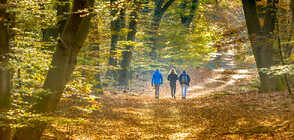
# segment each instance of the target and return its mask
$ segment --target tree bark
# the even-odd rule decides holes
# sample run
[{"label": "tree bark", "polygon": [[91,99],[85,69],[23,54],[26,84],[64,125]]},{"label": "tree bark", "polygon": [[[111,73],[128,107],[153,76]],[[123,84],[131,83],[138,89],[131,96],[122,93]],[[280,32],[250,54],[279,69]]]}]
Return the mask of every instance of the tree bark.
[{"label": "tree bark", "polygon": [[156,40],[162,17],[169,7],[175,0],[168,0],[164,5],[165,0],[156,0],[156,7],[155,7],[153,16],[149,33],[150,48],[152,49],[151,54],[151,55],[153,58],[157,58],[156,50],[157,48],[157,40]]},{"label": "tree bark", "polygon": [[[4,115],[5,116],[5,112],[9,111],[10,105],[10,95],[11,97],[10,90],[10,71],[8,67],[9,55],[9,37],[8,28],[6,24],[6,8],[7,0],[0,0],[0,3],[4,6],[0,6],[0,113]],[[3,124],[5,126],[0,126],[0,139],[10,139],[11,135],[11,129],[9,125],[9,121],[7,117],[1,117],[0,120]]]},{"label": "tree bark", "polygon": [[[55,111],[57,107],[63,92],[65,85],[74,69],[77,62],[77,56],[88,33],[90,25],[90,22],[92,15],[87,12],[78,12],[76,11],[87,9],[91,12],[91,8],[92,8],[95,0],[74,0],[73,4],[72,9],[59,41],[56,50],[53,55],[53,58],[51,63],[52,67],[48,71],[46,79],[44,83],[43,88],[51,92],[50,94],[43,94],[40,98],[36,99],[35,103],[30,110],[33,112],[46,114]],[[17,129],[16,133],[13,139],[16,140],[38,140],[42,135],[42,133],[48,123],[38,121],[33,123],[35,124],[32,126],[28,126],[21,128]]]},{"label": "tree bark", "polygon": [[[52,41],[49,39],[52,38],[56,40],[58,37],[58,36],[62,34],[63,30],[67,20],[69,11],[70,11],[70,5],[68,0],[58,0],[57,8],[57,15],[58,21],[57,26],[50,28],[46,29],[42,29],[43,35],[43,42],[48,42]],[[47,49],[54,50],[54,46],[49,46],[49,48]]]},{"label": "tree bark", "polygon": [[[130,65],[132,60],[132,56],[134,45],[132,42],[131,45],[127,45],[126,47],[126,51],[123,52],[123,59],[121,63],[122,71],[121,69],[120,78],[120,84],[126,86],[128,85],[129,77],[128,78],[128,73],[130,69]],[[138,14],[140,6],[140,3],[136,0],[134,0],[134,9],[130,15],[129,30],[127,38],[127,41],[130,41],[135,42],[135,39],[137,30],[138,18]]]},{"label": "tree bark", "polygon": [[121,14],[123,13],[118,13],[119,11],[119,9],[116,4],[117,0],[110,0],[111,10],[111,17],[114,18],[111,22],[111,41],[110,52],[109,61],[109,65],[112,66],[116,67],[117,65],[117,61],[116,56],[117,46],[119,39],[119,34],[121,30],[122,23],[121,19],[122,15]]},{"label": "tree bark", "polygon": [[[99,94],[103,94],[103,88],[101,79],[100,74],[99,68],[97,68],[98,72],[95,75],[96,85],[95,83],[94,87],[96,90],[95,92]],[[94,52],[92,55],[92,57],[96,57],[98,59],[100,58],[100,43],[94,43],[92,47],[92,51]],[[97,42],[99,42],[100,38],[99,36],[98,25],[93,27],[94,28],[94,32],[95,36],[94,37],[90,37],[91,41],[92,40],[91,42],[96,42],[95,40],[99,40]],[[98,61],[96,62],[96,66],[100,67],[100,62]]]},{"label": "tree bark", "polygon": [[196,13],[197,8],[199,4],[199,0],[192,0],[192,5],[190,7],[189,13],[187,14],[186,15],[185,10],[187,7],[188,2],[189,1],[185,0],[181,3],[180,7],[182,10],[182,12],[180,14],[181,19],[181,23],[187,28],[189,28],[192,21]]},{"label": "tree bark", "polygon": [[59,0],[60,3],[62,3],[62,4],[58,4],[57,7],[57,15],[59,19],[58,18],[58,23],[57,23],[59,34],[62,35],[64,28],[64,27],[66,24],[68,17],[68,15],[70,11],[70,1],[68,0]]},{"label": "tree bark", "polygon": [[294,0],[291,0],[290,7],[292,18],[292,22],[294,22]]},{"label": "tree bark", "polygon": [[286,86],[284,82],[280,76],[272,76],[265,73],[260,70],[264,68],[267,69],[280,63],[279,59],[280,57],[273,45],[272,41],[273,37],[272,33],[275,28],[275,16],[276,12],[274,8],[274,4],[278,1],[267,0],[267,8],[265,16],[265,23],[262,30],[257,12],[257,8],[255,0],[242,0],[248,32],[251,44],[259,74],[261,84],[259,88],[259,92],[268,92],[275,91],[284,90]]}]

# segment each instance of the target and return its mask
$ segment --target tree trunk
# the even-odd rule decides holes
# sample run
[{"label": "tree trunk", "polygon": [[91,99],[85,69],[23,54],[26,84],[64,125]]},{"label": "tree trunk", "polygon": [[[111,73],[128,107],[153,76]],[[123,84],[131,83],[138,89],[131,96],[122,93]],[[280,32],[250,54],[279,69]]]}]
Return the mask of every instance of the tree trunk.
[{"label": "tree trunk", "polygon": [[[37,113],[49,113],[55,111],[58,105],[60,98],[61,97],[66,83],[74,69],[77,62],[77,56],[81,48],[83,43],[87,36],[89,30],[92,14],[77,12],[77,11],[85,9],[89,9],[91,13],[91,7],[93,7],[94,0],[74,0],[71,12],[68,19],[63,32],[58,43],[56,50],[53,55],[53,58],[51,64],[52,66],[49,70],[45,81],[43,87],[46,90],[50,90],[51,94],[44,93],[40,98],[36,99],[35,103],[30,110]],[[42,133],[48,123],[42,122],[38,122],[34,122],[34,126],[29,126],[17,129],[16,133],[14,136],[13,140],[38,140],[42,135]]]},{"label": "tree trunk", "polygon": [[294,22],[294,0],[291,0],[290,7],[291,12],[292,16],[292,22]]},{"label": "tree trunk", "polygon": [[95,77],[97,84],[93,87],[96,88],[96,92],[99,94],[103,94],[103,88],[101,79],[100,74],[100,72],[98,72],[95,76]]},{"label": "tree trunk", "polygon": [[[0,3],[4,5],[5,6],[0,6],[0,113],[4,116],[5,116],[5,113],[9,110],[10,106],[10,71],[8,67],[9,55],[9,37],[8,28],[5,22],[6,22],[6,9],[5,5],[7,2],[7,0],[0,0]],[[6,117],[1,117],[0,120],[3,124],[4,126],[0,125],[0,139],[10,139],[11,135],[11,129],[9,125],[9,121]]]},{"label": "tree trunk", "polygon": [[66,24],[68,18],[68,14],[70,10],[70,1],[68,0],[60,0],[58,1],[62,4],[58,4],[57,7],[57,15],[59,19],[58,20],[57,27],[58,25],[58,31],[60,35],[62,35],[64,28],[64,27]]},{"label": "tree trunk", "polygon": [[[120,13],[119,16],[121,24],[120,27],[121,25],[121,30],[125,28],[126,28],[126,9],[127,11],[126,7],[126,3],[125,5],[124,3],[123,8],[120,9]],[[120,33],[119,36],[119,40],[126,40],[126,35],[124,33]]]},{"label": "tree trunk", "polygon": [[[126,47],[126,51],[123,52],[123,59],[121,65],[122,69],[120,75],[120,84],[123,85],[127,86],[128,84],[129,79],[128,74],[130,66],[132,60],[132,56],[134,45],[132,42],[131,45],[127,45]],[[129,30],[127,38],[127,41],[131,41],[134,42],[135,40],[137,29],[138,13],[140,5],[137,0],[134,0],[134,6],[137,8],[134,8],[134,9],[130,15]]]},{"label": "tree trunk", "polygon": [[170,5],[176,0],[170,0],[164,4],[165,0],[156,0],[156,6],[154,10],[154,14],[152,20],[150,29],[149,34],[150,48],[152,49],[151,54],[151,55],[153,58],[157,58],[157,56],[156,52],[158,45],[157,47],[157,42],[156,37],[157,39],[158,32],[160,25],[161,20],[163,15],[167,10]]},{"label": "tree trunk", "polygon": [[256,62],[257,67],[259,71],[259,75],[261,84],[259,88],[259,92],[267,92],[284,90],[286,86],[284,82],[280,76],[272,76],[265,73],[260,70],[264,68],[267,69],[280,63],[279,58],[280,58],[279,54],[274,47],[272,41],[273,38],[272,33],[274,31],[275,19],[275,14],[276,12],[273,5],[276,1],[268,0],[267,4],[267,8],[265,16],[265,23],[262,30],[259,22],[259,18],[257,13],[257,9],[255,0],[242,0],[248,32],[252,48]]},{"label": "tree trunk", "polygon": [[189,28],[192,21],[196,13],[197,8],[199,4],[199,0],[192,0],[192,6],[191,4],[189,12],[187,15],[185,12],[186,7],[187,9],[187,4],[188,4],[187,0],[185,0],[181,3],[180,7],[182,10],[182,12],[180,14],[181,19],[181,23],[187,28]]},{"label": "tree trunk", "polygon": [[111,10],[111,17],[114,18],[111,22],[111,41],[110,52],[109,61],[109,65],[112,66],[116,67],[117,65],[117,61],[116,56],[117,46],[119,39],[119,34],[121,30],[121,26],[122,22],[121,20],[121,16],[122,15],[118,14],[119,8],[117,6],[117,0],[110,0]]},{"label": "tree trunk", "polygon": [[[95,90],[96,88],[96,93],[101,94],[103,94],[103,88],[100,76],[100,72],[98,68],[97,70],[98,70],[97,74],[95,74],[95,79],[97,83],[94,86]],[[95,57],[99,59],[100,57],[100,44],[98,43],[94,43],[92,49],[93,53],[94,52],[96,53],[92,54],[92,57]],[[97,34],[96,38],[90,38],[92,39],[98,39],[99,41],[99,32],[97,30],[98,27],[94,27],[95,29],[94,33],[95,33],[96,36]],[[95,64],[98,66],[100,66],[100,62],[99,61]],[[94,40],[92,41],[95,42]]]},{"label": "tree trunk", "polygon": [[[54,28],[42,29],[43,35],[43,42],[51,42],[50,38],[52,38],[56,40],[58,37],[58,36],[62,34],[64,26],[65,26],[67,19],[68,16],[67,15],[70,10],[70,5],[68,0],[58,0],[57,9],[57,13],[58,21],[57,26],[53,27]],[[49,48],[47,49],[54,50],[54,46],[49,46]]]}]

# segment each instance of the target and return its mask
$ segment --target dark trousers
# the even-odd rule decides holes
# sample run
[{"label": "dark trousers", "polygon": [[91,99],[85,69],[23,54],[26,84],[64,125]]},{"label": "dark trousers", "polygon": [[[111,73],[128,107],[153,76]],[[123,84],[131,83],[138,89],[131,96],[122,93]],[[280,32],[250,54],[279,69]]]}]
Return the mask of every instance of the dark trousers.
[{"label": "dark trousers", "polygon": [[155,86],[155,98],[158,99],[159,97],[159,90],[160,84],[154,84]]},{"label": "dark trousers", "polygon": [[170,86],[171,88],[171,97],[174,98],[175,98],[176,89],[176,85],[172,85]]}]

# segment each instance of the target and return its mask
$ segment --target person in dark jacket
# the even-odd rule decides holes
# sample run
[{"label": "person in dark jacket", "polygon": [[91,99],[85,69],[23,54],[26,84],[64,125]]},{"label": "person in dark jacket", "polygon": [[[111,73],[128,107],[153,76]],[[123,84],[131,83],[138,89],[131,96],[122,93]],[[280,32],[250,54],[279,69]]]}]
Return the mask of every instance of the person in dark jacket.
[{"label": "person in dark jacket", "polygon": [[186,99],[187,89],[188,85],[189,87],[190,80],[191,80],[189,76],[186,72],[187,71],[183,70],[183,73],[180,75],[179,80],[182,87],[182,99]]},{"label": "person in dark jacket", "polygon": [[152,87],[154,83],[155,87],[155,99],[158,99],[159,97],[159,88],[161,84],[162,86],[163,82],[163,78],[161,73],[160,73],[158,68],[156,68],[155,72],[153,74],[151,83]]},{"label": "person in dark jacket", "polygon": [[175,95],[176,91],[176,81],[178,80],[178,76],[175,70],[175,69],[172,68],[170,71],[167,79],[170,81],[171,93],[171,97],[175,99],[176,99]]}]

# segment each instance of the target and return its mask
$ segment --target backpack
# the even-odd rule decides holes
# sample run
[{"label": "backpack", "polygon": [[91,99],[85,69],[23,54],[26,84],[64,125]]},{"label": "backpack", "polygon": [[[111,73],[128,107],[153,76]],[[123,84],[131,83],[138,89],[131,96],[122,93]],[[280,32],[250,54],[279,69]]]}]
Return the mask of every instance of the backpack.
[{"label": "backpack", "polygon": [[188,76],[187,75],[183,75],[181,78],[181,82],[183,83],[187,83],[188,81]]}]

